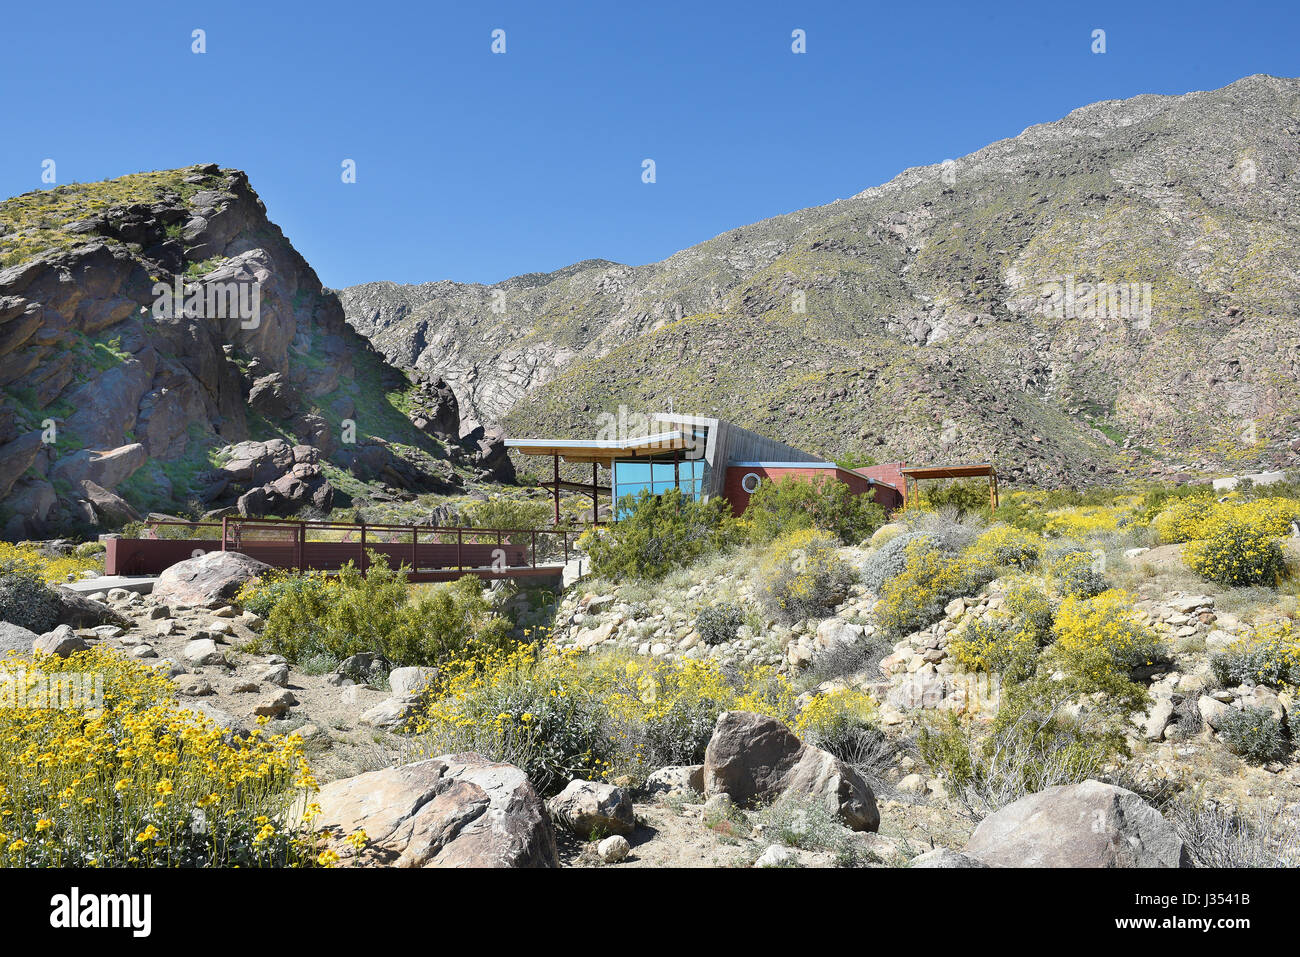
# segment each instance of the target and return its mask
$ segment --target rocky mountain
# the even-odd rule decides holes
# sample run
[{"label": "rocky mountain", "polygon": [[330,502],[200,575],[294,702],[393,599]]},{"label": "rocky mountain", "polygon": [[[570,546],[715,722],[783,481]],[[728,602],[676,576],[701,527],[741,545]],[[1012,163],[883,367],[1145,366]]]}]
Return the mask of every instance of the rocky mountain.
[{"label": "rocky mountain", "polygon": [[0,527],[11,540],[76,527],[114,527],[151,509],[265,515],[326,511],[353,495],[457,492],[475,479],[509,473],[501,446],[474,432],[462,442],[455,396],[442,382],[413,379],[388,367],[345,321],[339,302],[272,221],[242,172],[209,165],[35,191],[0,203]]},{"label": "rocky mountain", "polygon": [[523,275],[490,286],[443,281],[418,285],[372,282],[339,293],[348,322],[397,367],[449,383],[468,419],[520,434],[593,433],[596,415],[625,403],[634,410],[714,413],[829,456],[913,461],[996,460],[1007,477],[1034,483],[1097,483],[1119,476],[1300,463],[1300,249],[1299,236],[1300,80],[1253,75],[1216,91],[1095,103],[952,162],[913,169],[850,198],[737,228],[656,263],[636,267],[589,260],[552,273]]}]

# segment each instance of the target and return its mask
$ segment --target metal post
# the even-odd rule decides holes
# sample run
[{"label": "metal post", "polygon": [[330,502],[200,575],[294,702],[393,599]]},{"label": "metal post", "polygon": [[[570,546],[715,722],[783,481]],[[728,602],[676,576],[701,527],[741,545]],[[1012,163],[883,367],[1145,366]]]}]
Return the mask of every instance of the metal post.
[{"label": "metal post", "polygon": [[366,527],[363,520],[360,524],[360,569],[364,575],[366,569]]},{"label": "metal post", "polygon": [[592,522],[593,526],[598,523],[598,463],[593,459],[592,466],[592,497],[593,509]]},{"label": "metal post", "polygon": [[305,522],[299,522],[297,540],[298,563],[298,568],[300,573],[305,572],[305,546],[306,526]]},{"label": "metal post", "polygon": [[537,535],[537,531],[534,529],[531,534],[531,561],[532,567],[536,568],[536,557]]},{"label": "metal post", "polygon": [[553,457],[554,479],[554,523],[557,527],[560,522],[560,485],[559,468],[558,461],[559,457],[556,453]]},{"label": "metal post", "polygon": [[462,550],[462,543],[463,539],[462,534],[462,529],[458,527],[457,530],[457,572],[463,571]]},{"label": "metal post", "polygon": [[221,547],[221,551],[226,551],[228,516],[223,516],[222,519]]},{"label": "metal post", "polygon": [[418,562],[418,528],[413,524],[411,528],[412,535],[411,558],[412,574],[416,573],[419,569]]}]

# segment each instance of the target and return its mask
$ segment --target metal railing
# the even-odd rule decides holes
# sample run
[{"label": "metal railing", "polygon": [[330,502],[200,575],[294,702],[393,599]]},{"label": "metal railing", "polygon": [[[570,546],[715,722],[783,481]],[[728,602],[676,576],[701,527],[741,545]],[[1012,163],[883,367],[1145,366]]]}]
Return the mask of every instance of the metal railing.
[{"label": "metal railing", "polygon": [[423,526],[412,524],[345,522],[225,517],[220,521],[151,520],[145,523],[145,539],[190,539],[217,540],[221,551],[244,551],[277,567],[333,571],[352,561],[363,573],[371,563],[371,552],[385,557],[391,567],[407,566],[416,574],[428,570],[501,570],[544,567],[567,563],[574,553],[572,541],[586,529],[580,525],[555,528],[484,528],[468,526]]}]

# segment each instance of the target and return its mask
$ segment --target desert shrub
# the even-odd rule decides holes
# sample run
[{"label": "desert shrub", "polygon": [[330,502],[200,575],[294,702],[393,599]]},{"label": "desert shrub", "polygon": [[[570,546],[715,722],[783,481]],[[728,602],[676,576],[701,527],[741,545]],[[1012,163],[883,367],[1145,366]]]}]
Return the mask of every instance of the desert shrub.
[{"label": "desert shrub", "polygon": [[972,557],[997,567],[1011,567],[1026,569],[1033,567],[1038,561],[1041,544],[1039,537],[1033,533],[1004,524],[997,524],[981,534],[971,547]]},{"label": "desert shrub", "polygon": [[1218,513],[1218,502],[1208,493],[1179,499],[1172,505],[1157,513],[1150,522],[1161,543],[1169,544],[1191,541],[1203,537],[1205,529]]},{"label": "desert shrub", "polygon": [[685,659],[676,662],[621,654],[589,655],[540,651],[535,645],[450,663],[444,689],[417,724],[421,751],[430,755],[470,750],[522,767],[542,793],[555,793],[575,777],[598,778],[627,774],[637,779],[664,765],[700,763],[720,711],[735,709],[771,714],[789,723],[793,720],[794,694],[787,682],[769,669],[754,669],[729,677],[716,662]]},{"label": "desert shrub", "polygon": [[740,627],[745,623],[745,614],[735,603],[725,602],[704,607],[695,616],[695,628],[704,642],[709,645],[715,645],[734,640]]},{"label": "desert shrub", "polygon": [[1188,544],[1184,550],[1184,560],[1191,569],[1204,578],[1231,586],[1258,585],[1276,585],[1288,572],[1285,554],[1276,538],[1256,525],[1234,520],[1222,520],[1211,523],[1205,539]]},{"label": "desert shrub", "polygon": [[1008,592],[1001,609],[982,618],[974,619],[949,640],[948,650],[955,660],[970,670],[1002,675],[1010,680],[1022,680],[1033,675],[1039,650],[1051,640],[1054,615],[1051,604],[1046,595],[1032,585],[1021,583]]},{"label": "desert shrub", "polygon": [[1047,576],[1057,593],[1063,597],[1086,599],[1099,595],[1109,587],[1104,575],[1097,567],[1097,558],[1092,552],[1076,549],[1071,549],[1061,553],[1047,564]]},{"label": "desert shrub", "polygon": [[1053,631],[1056,638],[1053,648],[1058,666],[1074,679],[1086,694],[1099,691],[1136,704],[1145,698],[1145,691],[1132,683],[1134,672],[1161,659],[1165,651],[1158,636],[1134,609],[1132,596],[1123,590],[1113,589],[1088,599],[1069,597],[1062,601],[1057,611]]},{"label": "desert shrub", "polygon": [[1188,849],[1195,866],[1205,868],[1268,868],[1300,866],[1300,811],[1294,808],[1231,810],[1215,805],[1192,805],[1182,800],[1172,802],[1161,810],[1173,826]]},{"label": "desert shrub", "polygon": [[174,701],[174,687],[165,675],[106,648],[73,654],[68,657],[8,658],[5,663],[16,674],[20,661],[28,670],[22,682],[90,676],[102,694],[101,706],[92,712],[76,707],[11,707],[0,709],[0,867],[275,866],[310,864],[315,860],[314,842],[304,828],[292,824],[289,809],[317,786],[304,760],[300,739],[264,735],[260,729],[238,742],[204,716],[180,708]]},{"label": "desert shrub", "polygon": [[814,851],[830,852],[834,855],[838,866],[852,866],[859,863],[864,854],[857,847],[854,835],[824,802],[811,797],[790,794],[782,796],[771,804],[760,809],[757,814],[764,838],[791,847]]},{"label": "desert shrub", "polygon": [[975,593],[994,577],[994,568],[979,559],[965,556],[951,556],[932,545],[932,540],[927,536],[910,541],[905,548],[905,568],[885,584],[880,593],[881,604],[877,611],[878,619],[886,634],[897,637],[922,628],[942,615],[944,608],[953,598]]},{"label": "desert shrub", "polygon": [[57,625],[60,612],[60,604],[57,596],[35,569],[23,564],[0,565],[0,619],[25,628],[38,634],[49,631]]},{"label": "desert shrub", "polygon": [[277,569],[245,582],[235,595],[234,602],[245,610],[266,618],[280,601],[294,598],[300,601],[307,601],[307,595],[323,599],[329,588],[329,578],[323,570],[304,573]]},{"label": "desert shrub", "polygon": [[990,491],[987,481],[965,480],[963,481],[946,481],[929,484],[922,489],[921,497],[925,507],[932,509],[950,509],[961,515],[971,512],[977,513],[987,508],[990,503]]},{"label": "desert shrub", "polygon": [[808,479],[790,476],[779,480],[762,483],[750,498],[744,516],[754,540],[761,543],[769,542],[784,534],[803,528],[817,528],[832,533],[845,545],[863,541],[885,522],[885,512],[870,495],[854,494],[847,484],[824,476]]},{"label": "desert shrub", "polygon": [[933,510],[927,509],[909,512],[907,518],[909,527],[917,534],[928,539],[934,547],[949,555],[959,554],[971,546],[985,528],[985,523],[979,515],[972,513],[964,513],[950,506]]},{"label": "desert shrub", "polygon": [[687,498],[676,488],[657,495],[642,491],[634,501],[628,496],[619,504],[624,516],[613,525],[588,531],[579,540],[579,546],[589,554],[593,573],[599,577],[615,580],[633,578],[657,580],[674,569],[688,566],[701,557],[734,544],[739,536],[739,527],[730,514],[730,507],[724,499],[714,498],[706,502]]},{"label": "desert shrub", "polygon": [[472,650],[501,647],[508,642],[506,620],[494,615],[477,578],[470,575],[430,590],[417,597],[411,597],[405,568],[391,570],[381,556],[375,555],[364,577],[350,562],[334,577],[284,587],[269,610],[264,631],[247,647],[255,652],[280,654],[294,663],[318,656],[336,662],[362,652],[380,653],[395,665],[437,665]]},{"label": "desert shrub", "polygon": [[874,594],[879,594],[885,583],[903,571],[906,566],[908,545],[919,537],[915,532],[900,532],[870,552],[860,567],[860,579],[863,585]]},{"label": "desert shrub", "polygon": [[[461,508],[457,518],[466,525],[476,528],[518,529],[539,529],[551,527],[553,519],[552,506],[545,501],[497,497],[484,501],[471,502]],[[516,543],[523,540],[523,536],[513,536],[510,540]]]},{"label": "desert shrub", "polygon": [[1108,730],[1095,730],[1064,711],[1070,692],[1049,682],[1035,681],[1013,687],[1005,697],[992,724],[987,729],[951,713],[921,729],[917,741],[918,750],[933,772],[943,776],[949,793],[975,818],[983,817],[1023,797],[1052,786],[1074,784],[1096,776],[1123,747],[1122,733]]},{"label": "desert shrub", "polygon": [[1223,505],[1223,518],[1246,523],[1266,534],[1280,537],[1289,534],[1293,523],[1300,523],[1300,500],[1272,495]]},{"label": "desert shrub", "polygon": [[860,745],[862,737],[875,731],[874,722],[877,711],[876,700],[870,695],[857,689],[845,688],[816,694],[806,703],[797,716],[794,727],[795,732],[803,741],[821,748],[847,761]]},{"label": "desert shrub", "polygon": [[1255,763],[1263,763],[1284,757],[1290,749],[1283,724],[1270,710],[1263,708],[1247,707],[1242,709],[1230,709],[1221,716],[1218,731],[1220,738],[1231,752]]},{"label": "desert shrub", "polygon": [[766,554],[759,571],[759,594],[765,606],[774,617],[789,622],[816,617],[824,617],[846,598],[856,576],[854,570],[838,555],[836,539],[816,529],[801,529],[774,541]]},{"label": "desert shrub", "polygon": [[1300,684],[1300,631],[1290,619],[1281,619],[1259,626],[1253,640],[1238,642],[1211,657],[1211,667],[1216,678],[1222,685],[1260,684],[1279,689]]},{"label": "desert shrub", "polygon": [[[100,555],[105,548],[100,542],[84,543],[69,554],[48,552],[37,546],[0,542],[0,575],[8,574],[11,570],[26,572],[52,586],[65,582],[70,578],[79,579],[83,571],[102,571],[102,559]],[[98,546],[90,550],[85,550],[86,545]]]}]

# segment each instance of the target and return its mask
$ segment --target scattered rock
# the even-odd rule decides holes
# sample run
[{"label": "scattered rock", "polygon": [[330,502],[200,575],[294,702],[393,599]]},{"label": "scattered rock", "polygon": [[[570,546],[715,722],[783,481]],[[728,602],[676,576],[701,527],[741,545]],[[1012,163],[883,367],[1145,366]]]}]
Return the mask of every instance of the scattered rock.
[{"label": "scattered rock", "polygon": [[630,852],[630,846],[627,840],[621,835],[614,835],[599,842],[597,846],[597,852],[601,860],[606,863],[618,863],[625,859]]},{"label": "scattered rock", "polygon": [[589,838],[595,833],[614,834],[630,834],[636,827],[632,800],[623,789],[607,783],[574,779],[560,793],[546,801],[546,807],[553,820],[566,826],[580,837]]},{"label": "scattered rock", "polygon": [[986,868],[990,866],[971,855],[940,847],[920,855],[910,861],[909,866],[913,868],[930,869],[948,868],[962,869]]},{"label": "scattered rock", "polygon": [[75,634],[69,625],[61,624],[52,631],[42,635],[34,641],[32,647],[33,651],[65,658],[74,653],[86,650],[90,647],[89,643],[79,636]]},{"label": "scattered rock", "polygon": [[671,766],[659,769],[651,773],[646,779],[645,792],[651,796],[664,796],[685,794],[691,792],[704,793],[704,765],[691,765],[689,766]]},{"label": "scattered rock", "polygon": [[224,654],[218,648],[215,642],[210,639],[203,638],[190,641],[182,648],[181,655],[184,660],[194,666],[214,665],[224,663]]}]

